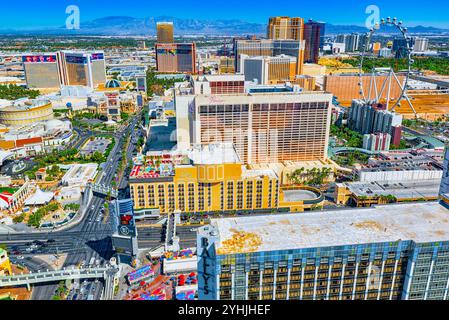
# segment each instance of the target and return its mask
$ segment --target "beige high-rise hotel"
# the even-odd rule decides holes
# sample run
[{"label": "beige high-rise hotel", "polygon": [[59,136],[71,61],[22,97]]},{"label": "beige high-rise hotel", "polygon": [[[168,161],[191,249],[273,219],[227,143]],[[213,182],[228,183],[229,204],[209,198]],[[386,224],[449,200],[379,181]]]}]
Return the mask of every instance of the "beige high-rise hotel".
[{"label": "beige high-rise hotel", "polygon": [[294,17],[293,18],[287,17],[270,17],[269,20],[267,32],[267,39],[286,40],[303,40],[304,22],[304,18]]},{"label": "beige high-rise hotel", "polygon": [[157,43],[173,43],[174,41],[174,32],[173,23],[171,22],[158,22],[156,26],[157,26]]},{"label": "beige high-rise hotel", "polygon": [[[270,163],[277,163],[285,161],[304,161],[325,160],[327,156],[327,149],[330,126],[332,95],[321,92],[293,92],[234,93],[217,95],[205,94],[184,90],[188,93],[178,92],[175,98],[177,116],[178,148],[187,148],[192,144],[204,144],[224,142],[229,142],[233,144],[238,155],[242,162],[247,164]],[[220,82],[224,82],[224,76],[220,76]]]}]

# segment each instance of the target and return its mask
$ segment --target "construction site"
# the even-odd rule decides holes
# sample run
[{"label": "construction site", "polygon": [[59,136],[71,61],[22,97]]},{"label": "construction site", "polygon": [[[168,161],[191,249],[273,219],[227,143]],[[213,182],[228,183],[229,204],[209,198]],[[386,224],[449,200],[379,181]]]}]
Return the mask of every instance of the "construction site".
[{"label": "construction site", "polygon": [[[407,96],[410,102],[404,99],[393,109],[398,113],[402,114],[405,119],[413,119],[417,117],[424,120],[433,121],[440,119],[449,114],[449,79],[437,81],[429,77],[419,77],[421,82],[439,83],[439,88],[434,90],[407,90]],[[352,74],[353,75],[344,74],[342,75],[329,75],[325,76],[324,85],[324,90],[331,93],[335,96],[342,107],[350,107],[352,100],[364,98],[359,89],[359,82],[366,88],[365,97],[370,94],[368,91],[371,86],[380,89],[386,80],[386,76],[380,75],[375,75],[375,84],[373,84],[372,76],[368,74],[362,76],[362,82],[358,75]],[[390,104],[394,104],[401,96],[401,87],[394,82],[390,87],[389,96]],[[386,104],[388,99],[386,90],[379,98],[380,103]],[[404,82],[404,76],[398,75],[399,81]],[[374,88],[371,93],[374,99]]]}]

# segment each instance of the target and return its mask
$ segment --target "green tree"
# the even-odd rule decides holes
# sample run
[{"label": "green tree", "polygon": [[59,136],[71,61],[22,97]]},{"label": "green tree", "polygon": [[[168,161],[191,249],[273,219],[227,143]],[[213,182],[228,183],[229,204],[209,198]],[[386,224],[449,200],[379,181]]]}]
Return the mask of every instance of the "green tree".
[{"label": "green tree", "polygon": [[20,86],[9,84],[5,85],[0,85],[0,99],[12,100],[16,100],[22,98],[28,98],[33,99],[39,96],[40,92],[37,90],[30,90]]}]

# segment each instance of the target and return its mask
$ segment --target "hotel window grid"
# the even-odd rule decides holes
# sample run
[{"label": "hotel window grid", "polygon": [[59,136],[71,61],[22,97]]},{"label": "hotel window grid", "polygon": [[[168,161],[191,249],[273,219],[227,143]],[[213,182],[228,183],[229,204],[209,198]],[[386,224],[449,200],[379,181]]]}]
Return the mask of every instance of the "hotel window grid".
[{"label": "hotel window grid", "polygon": [[179,210],[181,211],[185,211],[185,195],[184,184],[178,184],[178,198],[179,204],[178,202]]},{"label": "hotel window grid", "polygon": [[159,184],[158,187],[158,196],[159,206],[161,209],[161,211],[165,212],[165,189],[163,184]]},{"label": "hotel window grid", "polygon": [[[328,102],[305,102],[303,103],[280,103],[245,105],[218,105],[200,106],[199,110],[201,143],[207,143],[214,139],[221,141],[234,143],[237,154],[244,163],[261,163],[287,161],[307,161],[325,158],[326,139],[329,107]],[[251,155],[248,154],[249,138],[252,146]],[[252,131],[247,131],[250,126]],[[210,137],[213,132],[215,137]],[[251,111],[252,116],[248,117]]]},{"label": "hotel window grid", "polygon": [[[248,144],[248,121],[249,105],[211,105],[207,106],[200,106],[199,113],[201,128],[201,143],[206,144],[213,140],[232,142],[233,143],[237,153],[242,161],[246,163],[247,161],[247,151],[246,147]],[[210,133],[214,133],[212,138]]]},{"label": "hotel window grid", "polygon": [[243,181],[238,181],[237,184],[237,209],[243,209],[243,194],[244,196],[243,185],[244,185]]},{"label": "hotel window grid", "polygon": [[273,180],[270,180],[269,182],[268,197],[268,205],[271,206],[272,206],[272,198],[273,184]]},{"label": "hotel window grid", "polygon": [[293,265],[290,272],[290,282],[289,299],[292,300],[298,300],[300,299],[301,287],[301,276],[302,274],[301,261],[293,261]]},{"label": "hotel window grid", "polygon": [[232,181],[228,181],[227,184],[227,210],[233,210],[234,208],[234,182]]},{"label": "hotel window grid", "polygon": [[138,186],[137,190],[138,194],[138,200],[139,206],[145,206],[145,202],[144,187],[142,186]]},{"label": "hotel window grid", "polygon": [[247,181],[246,186],[246,208],[248,209],[252,209],[253,207],[253,182],[251,181]]},{"label": "hotel window grid", "polygon": [[244,93],[244,81],[213,81],[215,82],[210,82],[211,94],[229,94]]},{"label": "hotel window grid", "polygon": [[135,198],[134,187],[132,186],[130,186],[130,194],[133,199]]},{"label": "hotel window grid", "polygon": [[169,201],[168,209],[171,213],[172,212],[175,210],[175,198],[174,183],[173,185],[172,183],[168,185],[168,203]]},{"label": "hotel window grid", "polygon": [[276,181],[275,188],[275,200],[274,207],[277,207],[278,206],[278,202],[279,188],[279,181]]},{"label": "hotel window grid", "polygon": [[260,294],[260,278],[261,274],[260,273],[259,266],[256,262],[256,264],[251,264],[250,269],[248,273],[248,300],[259,300]]},{"label": "hotel window grid", "polygon": [[195,211],[195,184],[193,183],[189,183],[188,186],[188,205],[190,213]]},{"label": "hotel window grid", "polygon": [[231,266],[229,265],[222,265],[221,268],[221,273],[219,277],[220,298],[222,300],[231,300],[232,296],[232,281]]},{"label": "hotel window grid", "polygon": [[220,206],[221,210],[224,210],[224,184],[222,181],[220,184]]},{"label": "hotel window grid", "polygon": [[288,272],[287,261],[280,261],[279,264],[276,275],[276,285],[275,298],[278,300],[284,300],[287,298],[288,278]]},{"label": "hotel window grid", "polygon": [[156,205],[155,199],[155,195],[154,186],[152,185],[151,184],[148,188],[148,193],[149,207],[155,207]]},{"label": "hotel window grid", "polygon": [[261,180],[257,180],[256,183],[256,208],[258,209],[262,208],[262,195],[263,191],[262,186],[262,182]]},{"label": "hotel window grid", "polygon": [[205,209],[205,205],[204,207],[205,202],[204,193],[204,185],[203,183],[199,183],[198,190],[198,210],[200,211],[204,211]]},{"label": "hotel window grid", "polygon": [[212,187],[210,183],[207,184],[208,192],[208,207],[210,208],[212,205]]}]

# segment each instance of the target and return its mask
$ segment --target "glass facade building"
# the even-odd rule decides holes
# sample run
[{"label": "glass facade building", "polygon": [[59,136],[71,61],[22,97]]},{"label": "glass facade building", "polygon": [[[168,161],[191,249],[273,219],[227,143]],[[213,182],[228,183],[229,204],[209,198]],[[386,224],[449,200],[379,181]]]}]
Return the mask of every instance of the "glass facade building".
[{"label": "glass facade building", "polygon": [[304,24],[304,29],[305,51],[305,56],[304,61],[308,63],[318,63],[319,57],[320,48],[322,48],[324,40],[324,31],[325,25],[324,23],[316,22],[310,20]]},{"label": "glass facade building", "polygon": [[240,72],[241,62],[241,55],[247,55],[251,57],[258,56],[268,56],[273,57],[281,55],[291,56],[296,58],[296,63],[295,74],[299,75],[303,73],[305,41],[301,40],[285,40],[273,39],[251,40],[247,40],[235,39],[234,44],[235,67],[237,73]]},{"label": "glass facade building", "polygon": [[90,53],[78,52],[62,51],[58,53],[59,65],[59,70],[63,85],[81,85],[93,88],[106,82],[106,69],[104,56],[104,52],[94,52]]},{"label": "glass facade building", "polygon": [[23,63],[26,81],[28,88],[60,88],[60,80],[58,70],[58,63],[56,54],[41,54],[39,55],[30,55],[22,56],[22,63]]},{"label": "glass facade building", "polygon": [[[448,299],[449,279],[449,238],[447,215],[449,211],[445,205],[434,202],[428,203],[386,206],[369,209],[332,212],[292,214],[266,218],[257,217],[225,219],[202,228],[198,235],[198,249],[199,299],[226,300],[374,300],[444,300]],[[282,235],[275,236],[276,232]]]},{"label": "glass facade building", "polygon": [[303,40],[304,19],[297,17],[289,18],[291,17],[270,17],[269,20],[267,30],[267,39],[288,40]]},{"label": "glass facade building", "polygon": [[197,72],[196,63],[196,48],[195,43],[156,43],[155,47],[156,49],[156,60],[157,68],[158,72],[163,72],[167,73],[178,72],[194,74]]}]

